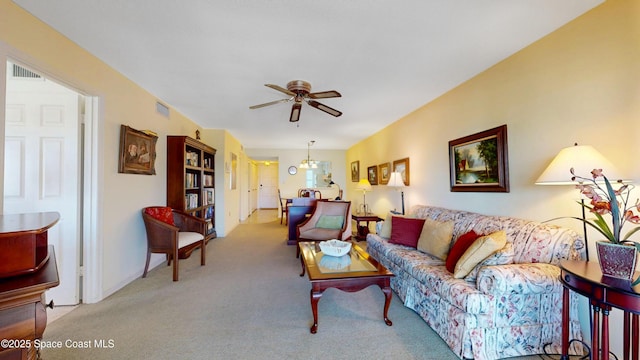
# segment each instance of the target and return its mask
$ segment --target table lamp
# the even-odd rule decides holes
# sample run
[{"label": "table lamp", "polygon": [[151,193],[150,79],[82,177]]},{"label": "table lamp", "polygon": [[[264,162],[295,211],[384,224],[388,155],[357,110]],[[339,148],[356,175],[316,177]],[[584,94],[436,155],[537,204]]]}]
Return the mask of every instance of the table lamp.
[{"label": "table lamp", "polygon": [[[609,179],[622,179],[616,167],[599,152],[591,146],[587,145],[576,145],[562,149],[556,156],[540,176],[535,183],[537,185],[574,185],[578,184],[571,179],[570,169],[574,168],[576,174],[588,174],[594,169],[603,169]],[[587,236],[587,226],[585,222],[586,217],[584,203],[584,197],[581,197],[582,210],[583,230],[586,252],[586,260],[589,261],[589,256]]]},{"label": "table lamp", "polygon": [[402,210],[402,215],[406,214],[405,213],[404,196],[404,192],[403,190],[406,185],[402,179],[402,174],[399,172],[392,172],[390,176],[389,181],[386,185],[400,191],[401,192]]},{"label": "table lamp", "polygon": [[363,202],[361,206],[361,212],[365,214],[369,213],[369,211],[368,207],[366,203],[366,192],[371,190],[372,189],[371,185],[368,180],[363,178],[359,182],[356,186],[356,190],[364,192],[363,193]]},{"label": "table lamp", "polygon": [[337,200],[341,200],[342,191],[339,185],[332,180],[329,182],[329,186],[335,185],[338,189],[338,196],[334,199]]}]

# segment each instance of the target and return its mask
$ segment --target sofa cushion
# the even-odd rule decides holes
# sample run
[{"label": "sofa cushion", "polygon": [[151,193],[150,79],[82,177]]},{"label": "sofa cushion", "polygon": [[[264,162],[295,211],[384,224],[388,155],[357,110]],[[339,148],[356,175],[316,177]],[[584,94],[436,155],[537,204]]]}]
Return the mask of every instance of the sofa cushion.
[{"label": "sofa cushion", "polygon": [[502,248],[506,245],[506,232],[501,230],[491,234],[479,237],[464,253],[456,265],[454,272],[454,278],[464,278],[477,265],[490,255]]},{"label": "sofa cushion", "polygon": [[449,272],[453,273],[456,265],[458,261],[464,253],[473,243],[479,236],[475,231],[472,230],[460,236],[452,246],[446,259],[446,268]]},{"label": "sofa cushion", "polygon": [[448,221],[442,222],[429,219],[426,218],[417,244],[417,249],[423,252],[430,254],[443,260],[446,259],[450,249],[454,223],[453,221]]},{"label": "sofa cushion", "polygon": [[413,219],[394,216],[392,218],[392,225],[390,243],[398,244],[416,248],[421,231],[425,221],[424,219]]},{"label": "sofa cushion", "polygon": [[172,210],[170,207],[163,207],[160,206],[156,207],[149,207],[145,208],[145,213],[158,220],[166,223],[175,226]]},{"label": "sofa cushion", "polygon": [[464,277],[465,281],[471,282],[475,283],[477,279],[478,274],[481,269],[486,266],[503,265],[513,264],[514,260],[514,252],[512,243],[507,242],[505,246],[501,249],[492,254],[473,268],[469,273],[469,274]]},{"label": "sofa cushion", "polygon": [[344,216],[340,215],[321,215],[316,224],[316,228],[333,229],[342,229],[344,222]]}]

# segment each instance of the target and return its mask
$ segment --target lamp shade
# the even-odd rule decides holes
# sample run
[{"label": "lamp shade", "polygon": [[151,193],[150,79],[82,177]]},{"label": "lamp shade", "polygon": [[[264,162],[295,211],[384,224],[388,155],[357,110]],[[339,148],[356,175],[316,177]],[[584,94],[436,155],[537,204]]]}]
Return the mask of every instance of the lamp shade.
[{"label": "lamp shade", "polygon": [[602,169],[605,176],[612,181],[624,179],[616,167],[599,152],[591,146],[587,145],[577,145],[562,149],[539,177],[535,183],[538,185],[574,185],[577,183],[571,180],[570,168],[573,168],[576,175],[588,177],[593,169]]},{"label": "lamp shade", "polygon": [[402,174],[399,172],[392,172],[388,181],[387,186],[401,188],[406,186],[402,178]]},{"label": "lamp shade", "polygon": [[356,185],[356,189],[364,192],[369,191],[371,191],[371,185],[368,180],[363,178],[364,179],[360,179],[359,183]]}]

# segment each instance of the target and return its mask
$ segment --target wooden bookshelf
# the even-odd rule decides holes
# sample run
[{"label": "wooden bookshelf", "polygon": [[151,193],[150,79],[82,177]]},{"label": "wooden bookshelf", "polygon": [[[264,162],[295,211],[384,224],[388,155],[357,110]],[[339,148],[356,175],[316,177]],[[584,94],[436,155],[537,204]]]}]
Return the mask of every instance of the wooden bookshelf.
[{"label": "wooden bookshelf", "polygon": [[215,222],[215,157],[216,149],[187,136],[167,136],[167,205],[173,208],[205,220],[208,228],[207,241],[216,237]]}]

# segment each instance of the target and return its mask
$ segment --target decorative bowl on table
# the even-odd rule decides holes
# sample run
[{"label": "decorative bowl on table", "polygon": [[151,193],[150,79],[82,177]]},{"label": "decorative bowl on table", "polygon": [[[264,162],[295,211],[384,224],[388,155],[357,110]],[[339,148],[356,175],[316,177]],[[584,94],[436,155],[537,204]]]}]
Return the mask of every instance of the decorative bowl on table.
[{"label": "decorative bowl on table", "polygon": [[336,239],[325,241],[319,242],[319,246],[323,254],[337,257],[342,256],[350,252],[351,246],[350,242],[341,241]]},{"label": "decorative bowl on table", "polygon": [[325,254],[320,260],[319,264],[320,266],[330,270],[339,270],[343,269],[347,267],[351,264],[351,258],[348,254],[341,256],[335,257],[337,256],[330,256]]}]

